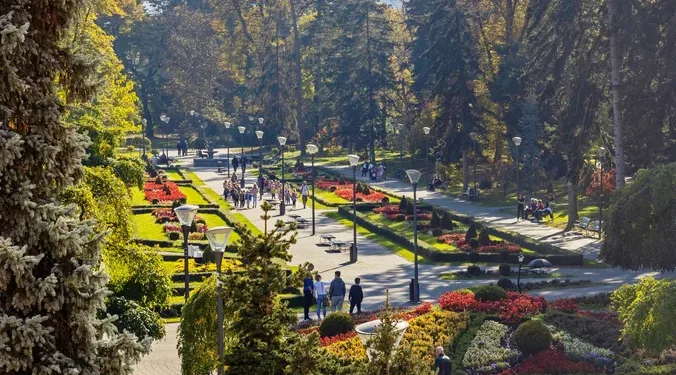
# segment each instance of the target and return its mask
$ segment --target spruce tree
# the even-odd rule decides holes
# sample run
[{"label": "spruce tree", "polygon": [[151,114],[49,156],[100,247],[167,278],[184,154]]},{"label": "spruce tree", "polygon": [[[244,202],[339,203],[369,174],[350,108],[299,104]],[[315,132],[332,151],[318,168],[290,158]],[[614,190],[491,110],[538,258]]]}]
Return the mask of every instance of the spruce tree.
[{"label": "spruce tree", "polygon": [[433,228],[437,228],[441,226],[441,219],[439,215],[437,210],[433,210],[433,212],[430,224]]},{"label": "spruce tree", "polygon": [[473,222],[468,229],[466,233],[465,240],[468,244],[470,240],[470,239],[475,238],[477,237],[477,233],[476,226]]},{"label": "spruce tree", "polygon": [[449,213],[447,212],[445,212],[441,220],[441,228],[447,230],[452,230],[454,226]]},{"label": "spruce tree", "polygon": [[102,270],[99,245],[102,234],[95,232],[93,222],[80,220],[75,205],[64,205],[59,197],[83,177],[82,161],[87,143],[74,126],[65,126],[62,117],[66,105],[87,100],[96,89],[90,85],[90,74],[95,67],[67,47],[63,39],[69,35],[69,28],[86,4],[83,0],[45,2],[27,0],[14,7],[5,6],[0,13],[0,60],[4,62],[0,74],[0,183],[3,189],[0,200],[0,335],[3,349],[0,353],[0,374],[131,374],[130,363],[137,361],[142,353],[148,351],[148,341],[139,344],[133,335],[117,333],[110,319],[98,320],[95,313],[104,307],[106,276]]},{"label": "spruce tree", "polygon": [[487,230],[484,226],[480,232],[478,237],[479,243],[482,246],[486,246],[490,245],[490,238]]}]

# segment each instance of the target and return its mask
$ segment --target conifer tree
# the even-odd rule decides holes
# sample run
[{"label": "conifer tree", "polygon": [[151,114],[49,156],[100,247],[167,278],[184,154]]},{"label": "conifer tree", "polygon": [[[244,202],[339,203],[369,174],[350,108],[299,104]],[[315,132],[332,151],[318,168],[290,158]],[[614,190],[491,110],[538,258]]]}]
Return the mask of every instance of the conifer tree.
[{"label": "conifer tree", "polygon": [[0,12],[0,60],[4,62],[0,74],[0,183],[3,189],[0,199],[0,334],[0,374],[131,374],[130,362],[136,362],[142,353],[148,351],[148,341],[139,344],[133,335],[117,333],[110,319],[98,320],[96,311],[104,308],[106,276],[101,269],[99,244],[102,234],[95,232],[93,221],[80,221],[75,205],[64,205],[59,197],[83,176],[82,161],[87,143],[74,126],[65,125],[62,117],[66,105],[86,101],[95,91],[90,79],[95,66],[83,57],[75,54],[63,41],[78,14],[87,4],[83,0],[39,2],[26,0],[18,6],[4,6]]}]

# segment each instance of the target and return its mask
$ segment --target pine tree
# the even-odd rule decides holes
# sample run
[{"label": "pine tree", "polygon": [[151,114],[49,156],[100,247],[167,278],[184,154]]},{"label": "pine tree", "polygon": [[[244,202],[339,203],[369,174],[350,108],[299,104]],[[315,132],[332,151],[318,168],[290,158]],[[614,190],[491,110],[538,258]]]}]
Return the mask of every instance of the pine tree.
[{"label": "pine tree", "polygon": [[83,0],[61,2],[24,1],[22,5],[0,15],[0,32],[3,36],[0,53],[4,66],[0,73],[0,108],[3,108],[0,127],[0,183],[5,193],[0,195],[0,304],[0,335],[8,340],[0,354],[0,373],[19,374],[47,374],[56,371],[66,374],[131,374],[130,364],[137,361],[141,354],[148,351],[148,341],[139,344],[133,335],[117,333],[110,319],[98,320],[95,313],[104,307],[106,276],[100,267],[100,234],[95,233],[93,222],[80,220],[75,205],[63,205],[58,197],[83,177],[82,161],[87,143],[74,126],[63,126],[64,103],[58,93],[62,92],[66,101],[75,104],[88,99],[95,92],[90,79],[95,66],[65,46],[64,40],[79,11],[86,6]]},{"label": "pine tree", "polygon": [[442,222],[441,219],[437,210],[433,210],[433,212],[430,224],[433,228],[436,228],[440,227]]},{"label": "pine tree", "polygon": [[404,213],[406,212],[407,204],[407,198],[404,196],[403,195],[400,201],[399,207],[399,211],[400,213]]},{"label": "pine tree", "polygon": [[472,223],[469,227],[466,233],[465,240],[468,244],[469,243],[470,239],[475,238],[476,240],[477,236],[476,224]]},{"label": "pine tree", "polygon": [[454,226],[449,213],[447,212],[445,212],[441,220],[441,228],[447,230],[452,230]]},{"label": "pine tree", "polygon": [[484,226],[484,228],[482,228],[479,234],[478,240],[480,245],[482,246],[486,246],[490,245],[490,238],[487,230]]}]

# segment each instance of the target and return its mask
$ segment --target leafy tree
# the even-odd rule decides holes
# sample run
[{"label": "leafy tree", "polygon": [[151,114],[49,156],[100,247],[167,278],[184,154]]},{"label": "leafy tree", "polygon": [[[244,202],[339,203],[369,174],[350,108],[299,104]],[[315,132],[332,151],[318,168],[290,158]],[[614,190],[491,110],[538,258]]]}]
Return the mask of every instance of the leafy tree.
[{"label": "leafy tree", "polygon": [[158,340],[164,337],[165,333],[165,329],[159,315],[149,308],[141,306],[135,302],[126,299],[122,297],[109,297],[106,302],[106,314],[115,315],[118,317],[113,323],[120,332],[127,331],[134,334],[140,340],[151,338]]},{"label": "leafy tree", "polygon": [[60,196],[83,177],[82,163],[87,143],[76,127],[63,125],[65,103],[76,104],[88,100],[96,89],[90,84],[95,65],[84,55],[77,55],[67,42],[71,29],[86,4],[82,1],[54,2],[25,1],[22,5],[0,15],[0,32],[3,36],[0,52],[3,68],[0,72],[0,106],[3,110],[0,130],[0,184],[6,192],[0,196],[0,271],[0,335],[12,341],[0,354],[0,372],[13,374],[46,373],[57,370],[63,373],[80,373],[131,374],[131,365],[148,351],[148,339],[139,344],[133,335],[125,333],[119,334],[109,319],[101,320],[96,317],[97,311],[104,308],[106,275],[100,268],[100,250],[101,234],[96,232],[93,222],[80,220],[75,205],[65,205]]},{"label": "leafy tree", "polygon": [[622,335],[652,354],[656,354],[676,345],[676,338],[673,334],[676,330],[676,322],[673,318],[673,313],[676,308],[676,280],[659,280],[649,277],[640,280],[638,284],[632,285],[626,284],[622,286],[611,295],[612,306],[617,310],[623,323]]},{"label": "leafy tree", "polygon": [[632,183],[615,192],[607,217],[603,226],[605,237],[600,254],[601,258],[606,262],[613,265],[636,270],[641,269],[672,270],[676,268],[676,254],[673,250],[673,245],[676,241],[676,231],[673,230],[674,220],[676,216],[676,162],[647,170],[639,170]]},{"label": "leafy tree", "polygon": [[142,190],[145,179],[145,162],[138,158],[119,157],[112,163],[112,167],[116,176],[123,181],[126,186],[130,187],[135,186]]}]

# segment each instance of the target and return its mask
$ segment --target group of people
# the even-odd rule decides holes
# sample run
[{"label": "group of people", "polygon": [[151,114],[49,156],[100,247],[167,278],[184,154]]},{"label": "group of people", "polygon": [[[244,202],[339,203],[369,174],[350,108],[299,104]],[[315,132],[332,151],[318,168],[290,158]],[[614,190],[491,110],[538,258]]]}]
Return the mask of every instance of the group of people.
[{"label": "group of people", "polygon": [[[236,178],[231,181],[226,180],[223,182],[224,196],[225,200],[231,200],[235,209],[242,209],[246,208],[257,207],[259,189],[255,182],[250,189],[242,188]],[[237,176],[234,173],[233,176]]]},{"label": "group of people", "polygon": [[367,161],[362,166],[362,177],[369,177],[371,181],[384,181],[386,177],[386,171],[385,167],[382,163],[374,166],[374,164]]},{"label": "group of people", "polygon": [[436,174],[435,173],[433,177],[431,180],[428,185],[428,191],[434,191],[438,188],[442,188],[444,184],[444,181]]},{"label": "group of people", "polygon": [[177,141],[176,148],[177,148],[178,156],[187,156],[188,144],[187,140],[183,139],[185,140],[180,141],[182,140]]},{"label": "group of people", "polygon": [[351,287],[348,295],[345,283],[341,277],[341,271],[336,271],[335,276],[329,285],[328,292],[320,274],[317,274],[313,282],[311,275],[304,279],[304,285],[303,289],[304,297],[304,319],[308,321],[312,320],[309,315],[310,307],[316,302],[316,311],[317,319],[320,320],[326,316],[326,311],[328,305],[331,312],[342,311],[344,301],[346,294],[350,303],[350,314],[353,314],[356,306],[357,313],[361,313],[361,304],[364,297],[362,288],[360,284],[360,278],[355,278],[354,283]]},{"label": "group of people", "polygon": [[521,220],[530,220],[539,221],[546,217],[550,217],[553,221],[554,218],[552,206],[554,199],[553,194],[549,194],[547,199],[543,204],[543,201],[535,198],[531,198],[527,206],[524,192],[519,194],[517,201],[517,222]]},{"label": "group of people", "polygon": [[237,173],[238,168],[241,166],[242,173],[245,173],[246,167],[248,160],[246,156],[246,155],[241,158],[239,158],[236,156],[233,157],[231,163],[235,173]]}]

